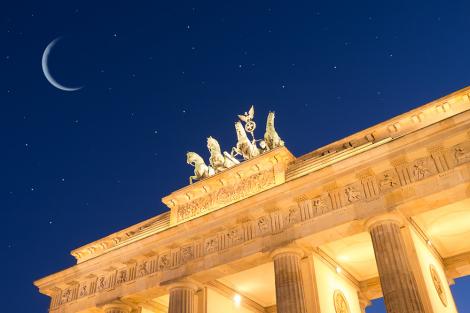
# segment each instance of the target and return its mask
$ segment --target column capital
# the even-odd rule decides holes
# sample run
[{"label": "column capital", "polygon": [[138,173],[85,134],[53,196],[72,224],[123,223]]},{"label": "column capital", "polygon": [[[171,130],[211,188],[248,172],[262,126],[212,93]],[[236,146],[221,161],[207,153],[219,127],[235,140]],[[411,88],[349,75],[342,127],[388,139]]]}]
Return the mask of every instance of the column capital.
[{"label": "column capital", "polygon": [[294,254],[300,257],[301,258],[305,255],[304,251],[299,247],[296,245],[292,244],[282,247],[278,248],[272,251],[270,255],[271,259],[274,259],[280,255],[285,254]]},{"label": "column capital", "polygon": [[365,226],[368,231],[372,230],[371,229],[379,224],[386,223],[392,223],[396,224],[401,227],[401,226],[405,225],[405,222],[404,217],[401,216],[397,213],[386,213],[386,214],[375,216],[367,220]]},{"label": "column capital", "polygon": [[114,300],[111,302],[107,303],[102,306],[104,313],[129,313],[132,311],[132,307],[129,305],[119,300]]},{"label": "column capital", "polygon": [[196,283],[188,280],[180,280],[182,281],[177,281],[170,283],[167,287],[168,290],[170,291],[176,289],[190,289],[194,291],[195,292],[201,289],[199,284]]}]

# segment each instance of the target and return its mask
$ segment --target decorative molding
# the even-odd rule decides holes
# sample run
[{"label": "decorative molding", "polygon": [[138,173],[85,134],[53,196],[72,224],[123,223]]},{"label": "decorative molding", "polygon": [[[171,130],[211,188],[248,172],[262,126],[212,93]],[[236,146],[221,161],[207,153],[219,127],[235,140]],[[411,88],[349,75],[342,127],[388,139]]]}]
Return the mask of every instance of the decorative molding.
[{"label": "decorative molding", "polygon": [[293,155],[284,147],[279,147],[224,171],[174,192],[168,196],[165,197],[161,200],[171,209],[171,225],[179,224],[190,220],[219,209],[281,184],[285,182],[285,173],[288,163],[295,159]]},{"label": "decorative molding", "polygon": [[468,87],[431,102],[381,123],[335,142],[297,158],[290,167],[286,176],[288,180],[294,179],[324,167],[335,163],[343,159],[376,147],[397,138],[399,138],[433,124],[444,121],[450,123],[454,122],[449,118],[455,116],[470,109],[470,104],[469,97],[470,87]]},{"label": "decorative molding", "polygon": [[[366,178],[368,184],[364,184],[364,179],[359,179],[346,185],[328,184],[336,187],[308,198],[301,197],[297,206],[276,210],[254,219],[248,219],[240,224],[196,240],[171,249],[163,250],[158,253],[138,262],[132,262],[121,268],[112,270],[105,274],[90,276],[79,283],[74,281],[70,283],[69,287],[62,289],[56,288],[52,296],[51,309],[55,309],[64,304],[86,296],[80,296],[81,288],[86,285],[87,296],[115,288],[124,283],[143,278],[157,272],[161,272],[180,267],[208,255],[221,253],[226,250],[243,244],[256,238],[273,235],[280,232],[333,211],[363,202],[375,197],[383,197],[399,188],[405,188],[409,185],[440,174],[437,168],[435,159],[430,156],[425,156],[403,163],[397,164],[397,167],[388,169],[371,177]],[[465,157],[470,151],[470,141],[466,141],[443,150],[446,160],[450,166],[448,170],[465,163],[470,163],[470,157]],[[374,186],[372,193],[370,186]],[[400,170],[402,175],[400,180]]]},{"label": "decorative molding", "polygon": [[448,302],[447,298],[442,281],[434,265],[430,263],[429,268],[430,275],[432,280],[436,291],[444,307],[448,307]]},{"label": "decorative molding", "polygon": [[342,291],[338,289],[336,289],[333,294],[333,300],[335,311],[337,313],[350,313],[349,303],[348,302],[346,297]]},{"label": "decorative molding", "polygon": [[147,220],[115,233],[111,235],[86,245],[72,251],[71,255],[75,257],[78,264],[89,259],[93,258],[139,239],[161,232],[170,227],[170,212],[166,212],[153,218]]}]

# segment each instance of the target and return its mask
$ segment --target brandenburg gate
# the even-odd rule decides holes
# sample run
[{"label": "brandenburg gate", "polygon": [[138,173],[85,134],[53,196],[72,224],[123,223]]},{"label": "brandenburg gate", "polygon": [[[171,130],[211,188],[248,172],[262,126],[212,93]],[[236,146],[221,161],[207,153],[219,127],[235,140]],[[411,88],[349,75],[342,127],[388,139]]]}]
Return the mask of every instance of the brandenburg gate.
[{"label": "brandenburg gate", "polygon": [[[210,136],[206,142],[211,156],[208,162],[194,152],[187,152],[187,163],[195,167],[187,186],[161,199],[169,211],[72,251],[76,265],[36,281],[39,291],[51,298],[50,313],[90,312],[111,313],[269,313],[363,313],[373,300],[383,296],[387,313],[452,313],[457,311],[449,286],[457,278],[470,274],[470,91],[469,87],[299,157],[292,155],[275,129],[273,112],[269,113],[263,139],[255,139],[255,108],[238,116],[235,126],[237,142],[230,152],[222,151],[218,141]],[[308,134],[302,134],[304,140],[308,141]]]}]

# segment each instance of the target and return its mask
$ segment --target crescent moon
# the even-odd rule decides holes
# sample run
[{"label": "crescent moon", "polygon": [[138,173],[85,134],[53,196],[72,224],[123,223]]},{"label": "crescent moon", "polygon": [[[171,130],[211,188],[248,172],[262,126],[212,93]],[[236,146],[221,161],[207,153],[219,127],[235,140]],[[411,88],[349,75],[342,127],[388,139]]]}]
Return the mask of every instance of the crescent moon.
[{"label": "crescent moon", "polygon": [[62,37],[58,37],[48,44],[48,45],[44,51],[42,57],[42,69],[45,76],[49,83],[58,89],[69,92],[78,90],[82,88],[82,86],[78,87],[68,87],[61,84],[56,80],[53,78],[49,70],[48,63],[49,55],[52,49],[61,38]]}]

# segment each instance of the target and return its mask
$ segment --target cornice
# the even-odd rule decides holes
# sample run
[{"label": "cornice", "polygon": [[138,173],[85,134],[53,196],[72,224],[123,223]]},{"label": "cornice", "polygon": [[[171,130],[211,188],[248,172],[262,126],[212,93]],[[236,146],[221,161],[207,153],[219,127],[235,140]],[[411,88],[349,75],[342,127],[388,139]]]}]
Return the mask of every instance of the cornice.
[{"label": "cornice", "polygon": [[[434,184],[441,177],[450,176],[454,173],[460,180],[455,183],[468,184],[468,177],[460,174],[468,170],[470,162],[470,143],[468,132],[470,121],[470,111],[454,114],[439,123],[431,124],[381,145],[358,153],[322,168],[261,191],[249,197],[188,221],[169,227],[169,212],[164,218],[160,215],[80,248],[87,249],[106,241],[118,234],[125,234],[127,230],[139,230],[113,246],[104,246],[100,257],[91,257],[77,265],[34,282],[41,292],[53,296],[52,307],[58,307],[80,299],[82,294],[87,295],[113,290],[122,284],[157,274],[161,275],[174,270],[181,274],[185,273],[185,265],[208,256],[215,259],[220,252],[270,236],[274,237],[289,230],[289,235],[301,236],[301,226],[308,225],[333,212],[344,215],[335,222],[340,223],[347,218],[357,217],[358,208],[367,207],[368,203],[379,201],[385,211],[389,207],[395,207],[417,195],[424,196],[424,190],[421,186]],[[448,100],[443,112],[450,114],[457,107],[468,104],[468,95],[466,103]],[[445,188],[451,188],[452,184],[446,183]],[[427,188],[433,193],[439,190]],[[106,271],[102,269],[104,263],[107,267]],[[372,168],[366,171],[363,167]]]}]

